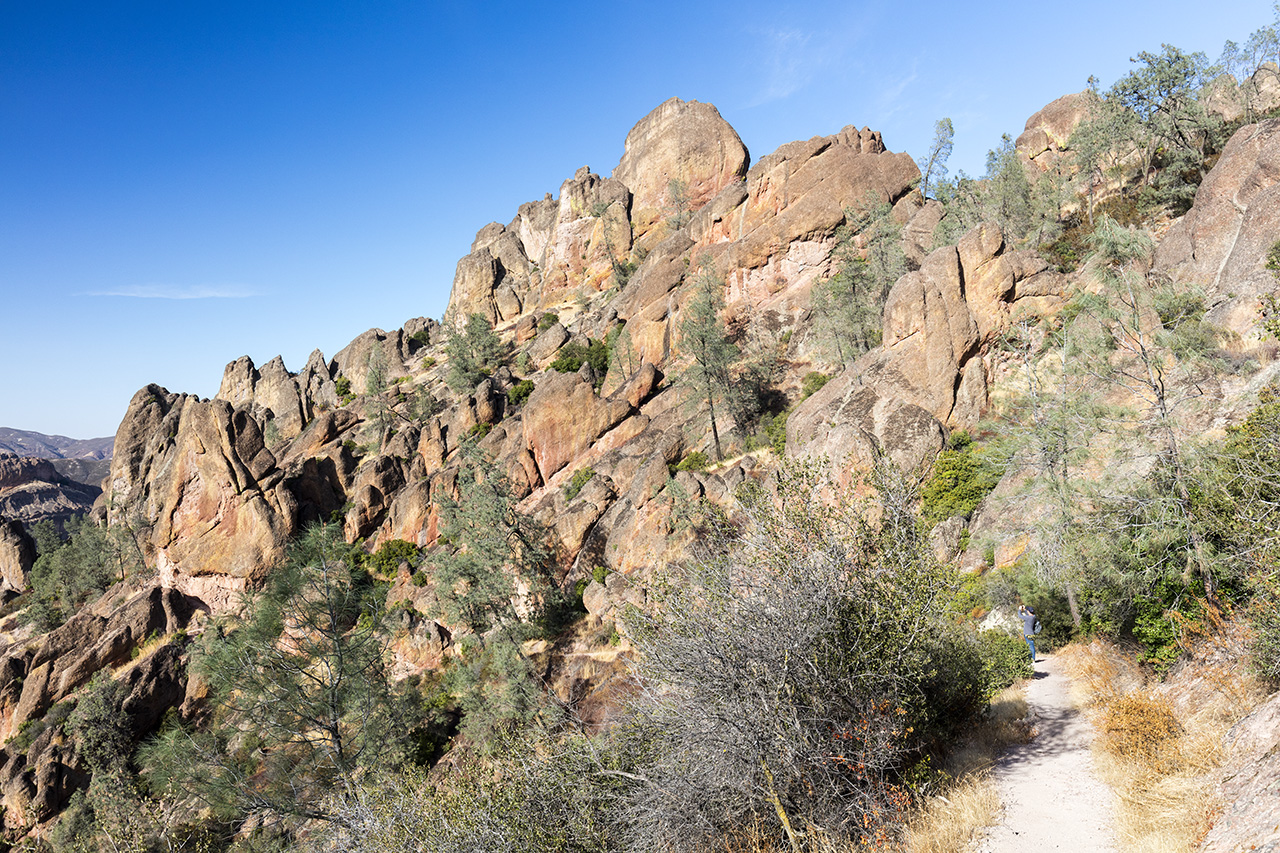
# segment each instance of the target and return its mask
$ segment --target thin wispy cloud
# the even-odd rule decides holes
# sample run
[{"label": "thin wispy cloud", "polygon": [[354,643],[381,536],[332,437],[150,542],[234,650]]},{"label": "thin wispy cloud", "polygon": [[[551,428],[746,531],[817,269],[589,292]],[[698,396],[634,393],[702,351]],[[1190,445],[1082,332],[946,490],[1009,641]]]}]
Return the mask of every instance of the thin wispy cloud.
[{"label": "thin wispy cloud", "polygon": [[86,296],[147,299],[186,300],[219,299],[240,299],[255,296],[254,292],[247,288],[237,286],[165,285],[132,285],[85,292]]},{"label": "thin wispy cloud", "polygon": [[807,84],[821,60],[817,52],[809,49],[811,38],[810,34],[794,29],[770,29],[760,33],[766,74],[763,86],[749,106],[757,106],[787,97]]},{"label": "thin wispy cloud", "polygon": [[881,90],[876,99],[881,121],[887,120],[895,115],[915,106],[909,99],[904,99],[903,95],[917,79],[917,73],[918,63],[913,62],[910,72],[885,88]]}]

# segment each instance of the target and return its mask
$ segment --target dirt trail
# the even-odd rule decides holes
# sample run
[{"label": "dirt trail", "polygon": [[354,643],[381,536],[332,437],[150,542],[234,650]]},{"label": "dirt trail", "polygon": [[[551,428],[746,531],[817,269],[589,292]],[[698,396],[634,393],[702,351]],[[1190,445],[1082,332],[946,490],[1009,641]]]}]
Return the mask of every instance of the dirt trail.
[{"label": "dirt trail", "polygon": [[1094,771],[1089,746],[1094,734],[1091,726],[1075,708],[1068,694],[1068,681],[1056,660],[1044,657],[1036,664],[1037,676],[1027,683],[1026,697],[1037,732],[1032,742],[1011,747],[997,763],[993,772],[1003,807],[997,822],[973,848],[974,853],[1036,853],[1047,850],[1100,851],[1115,853],[1112,807],[1113,793]]}]

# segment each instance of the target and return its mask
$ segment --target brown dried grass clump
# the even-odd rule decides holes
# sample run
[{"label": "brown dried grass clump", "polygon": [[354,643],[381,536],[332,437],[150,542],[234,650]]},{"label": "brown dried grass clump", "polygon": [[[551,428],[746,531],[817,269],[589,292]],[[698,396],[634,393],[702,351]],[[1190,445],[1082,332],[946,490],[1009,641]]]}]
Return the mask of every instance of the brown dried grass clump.
[{"label": "brown dried grass clump", "polygon": [[1002,751],[1013,744],[1028,742],[1031,738],[1031,725],[1027,718],[1028,710],[1022,684],[1008,688],[993,698],[981,722],[964,742],[947,755],[943,763],[943,778],[950,781],[941,786],[940,793],[924,800],[911,815],[903,834],[902,847],[908,853],[957,853],[966,849],[982,830],[993,823],[1000,807],[1000,798],[989,772]]},{"label": "brown dried grass clump", "polygon": [[1116,756],[1145,762],[1164,773],[1172,772],[1178,768],[1177,741],[1184,729],[1175,716],[1171,704],[1165,699],[1141,693],[1134,693],[1119,698],[1107,705],[1101,715],[1101,747]]},{"label": "brown dried grass clump", "polygon": [[1229,631],[1214,631],[1201,636],[1190,661],[1182,665],[1169,682],[1149,689],[1140,668],[1118,647],[1104,642],[1070,646],[1057,652],[1073,682],[1073,694],[1100,730],[1094,759],[1101,776],[1115,790],[1117,833],[1121,848],[1128,853],[1163,853],[1196,850],[1220,808],[1215,773],[1225,759],[1224,739],[1227,729],[1250,710],[1259,693],[1247,671],[1226,662],[1241,659],[1216,647],[1229,641]]}]

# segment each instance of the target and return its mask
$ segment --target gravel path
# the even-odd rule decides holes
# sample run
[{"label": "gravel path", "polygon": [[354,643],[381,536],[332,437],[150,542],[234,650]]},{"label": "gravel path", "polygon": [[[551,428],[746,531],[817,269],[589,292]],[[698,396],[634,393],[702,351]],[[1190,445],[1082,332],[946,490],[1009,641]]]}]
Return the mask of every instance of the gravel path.
[{"label": "gravel path", "polygon": [[974,853],[1038,853],[1045,850],[1098,851],[1116,853],[1112,814],[1113,794],[1094,772],[1089,746],[1094,734],[1091,726],[1075,708],[1068,695],[1068,681],[1052,657],[1039,659],[1036,677],[1027,683],[1026,698],[1037,733],[1030,743],[1010,747],[993,769],[1003,808],[998,821],[974,847]]}]

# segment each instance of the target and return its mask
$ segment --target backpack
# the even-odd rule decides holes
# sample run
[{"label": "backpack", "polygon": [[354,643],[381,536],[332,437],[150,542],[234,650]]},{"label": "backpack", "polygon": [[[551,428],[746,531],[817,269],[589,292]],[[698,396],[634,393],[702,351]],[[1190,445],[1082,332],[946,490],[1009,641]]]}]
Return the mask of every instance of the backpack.
[{"label": "backpack", "polygon": [[1042,628],[1042,624],[1037,618],[1034,625],[1033,634],[1037,635],[1041,633]]}]

